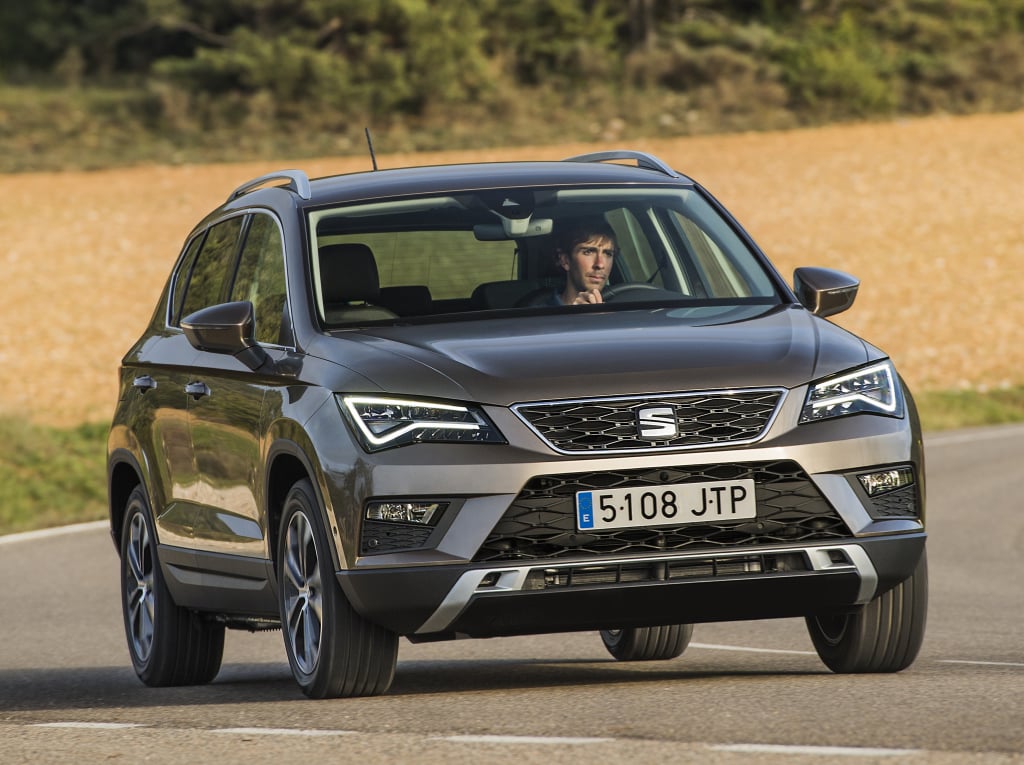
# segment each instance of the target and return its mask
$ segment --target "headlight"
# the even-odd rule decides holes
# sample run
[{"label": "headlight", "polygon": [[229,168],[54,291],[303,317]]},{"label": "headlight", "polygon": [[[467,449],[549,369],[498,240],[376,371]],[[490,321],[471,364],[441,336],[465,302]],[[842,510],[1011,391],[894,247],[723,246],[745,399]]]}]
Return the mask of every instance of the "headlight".
[{"label": "headlight", "polygon": [[800,424],[857,413],[871,413],[899,417],[903,416],[903,396],[891,362],[885,361],[851,372],[831,377],[811,385],[800,418]]},{"label": "headlight", "polygon": [[385,397],[350,395],[338,396],[341,405],[365,449],[370,452],[421,442],[450,442],[505,443],[505,440],[481,410],[461,405]]}]

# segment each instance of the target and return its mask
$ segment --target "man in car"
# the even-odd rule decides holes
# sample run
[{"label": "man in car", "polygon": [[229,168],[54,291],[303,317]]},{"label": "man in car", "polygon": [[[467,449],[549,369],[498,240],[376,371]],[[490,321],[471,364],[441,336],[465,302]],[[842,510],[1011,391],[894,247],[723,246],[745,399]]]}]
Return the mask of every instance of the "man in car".
[{"label": "man in car", "polygon": [[603,303],[601,291],[606,285],[617,250],[616,237],[611,227],[600,218],[572,223],[557,234],[556,262],[566,273],[565,289],[553,296],[553,304],[570,305]]}]

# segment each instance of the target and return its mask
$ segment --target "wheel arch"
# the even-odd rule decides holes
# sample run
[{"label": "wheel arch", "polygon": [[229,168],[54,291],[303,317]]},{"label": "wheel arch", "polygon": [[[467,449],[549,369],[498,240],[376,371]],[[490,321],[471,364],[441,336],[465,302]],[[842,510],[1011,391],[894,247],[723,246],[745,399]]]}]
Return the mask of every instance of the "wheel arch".
[{"label": "wheel arch", "polygon": [[336,571],[345,559],[345,551],[339,532],[327,478],[319,462],[314,459],[317,452],[305,431],[294,429],[280,433],[267,450],[264,494],[266,505],[267,540],[271,561],[275,570],[278,563],[278,539],[280,535],[281,521],[289,491],[296,482],[307,477],[312,485],[323,523],[332,542],[331,558]]},{"label": "wheel arch", "polygon": [[[120,556],[120,535],[124,521],[128,499],[136,487],[144,486],[143,473],[131,452],[119,451],[112,454],[109,462],[108,473],[108,505],[110,528],[110,533],[116,550]],[[148,488],[144,487],[148,495]]]},{"label": "wheel arch", "polygon": [[266,501],[268,546],[270,557],[276,572],[278,540],[285,500],[290,489],[297,482],[303,479],[309,479],[317,491],[317,483],[314,479],[312,467],[305,455],[294,441],[283,440],[275,443],[269,455],[265,491]]}]

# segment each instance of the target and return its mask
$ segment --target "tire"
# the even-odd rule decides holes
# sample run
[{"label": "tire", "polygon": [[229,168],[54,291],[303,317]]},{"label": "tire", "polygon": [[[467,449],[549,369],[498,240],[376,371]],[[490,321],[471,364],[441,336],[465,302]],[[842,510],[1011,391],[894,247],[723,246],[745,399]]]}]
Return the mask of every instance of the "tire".
[{"label": "tire", "polygon": [[159,564],[156,541],[147,499],[141,487],[136,487],[128,499],[121,537],[121,580],[123,617],[129,651],[135,672],[144,684],[153,687],[196,685],[211,682],[220,670],[223,653],[225,628],[175,604],[167,587]]},{"label": "tire", "polygon": [[876,597],[857,612],[846,614],[810,616],[806,618],[808,630],[819,657],[835,673],[890,673],[900,671],[910,666],[916,658],[923,640],[927,616],[928,589],[926,556],[924,551],[911,577],[890,590]]},{"label": "tire", "polygon": [[664,626],[608,630],[601,630],[600,634],[605,647],[614,658],[620,661],[649,661],[675,659],[684,652],[690,641],[693,629],[693,624],[677,624]]},{"label": "tire", "polygon": [[279,602],[284,640],[292,673],[304,694],[313,699],[378,695],[385,693],[391,685],[397,661],[398,635],[366,620],[356,613],[345,597],[334,574],[329,542],[321,520],[322,515],[311,483],[307,479],[296,483],[286,497],[278,541]]}]

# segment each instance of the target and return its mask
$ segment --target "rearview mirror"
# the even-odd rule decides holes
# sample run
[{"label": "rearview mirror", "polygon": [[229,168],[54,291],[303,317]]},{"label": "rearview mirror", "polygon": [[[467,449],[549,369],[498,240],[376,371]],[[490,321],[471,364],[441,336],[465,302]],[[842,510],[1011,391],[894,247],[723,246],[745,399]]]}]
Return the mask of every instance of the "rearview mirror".
[{"label": "rearview mirror", "polygon": [[860,284],[858,279],[846,273],[837,270],[815,267],[800,267],[794,271],[794,291],[800,303],[814,314],[823,317],[834,315],[843,312],[852,306]]},{"label": "rearview mirror", "polygon": [[553,227],[553,219],[516,219],[502,218],[501,223],[489,224],[478,224],[473,227],[474,235],[478,241],[501,241],[524,237],[544,236],[550,234]]}]

